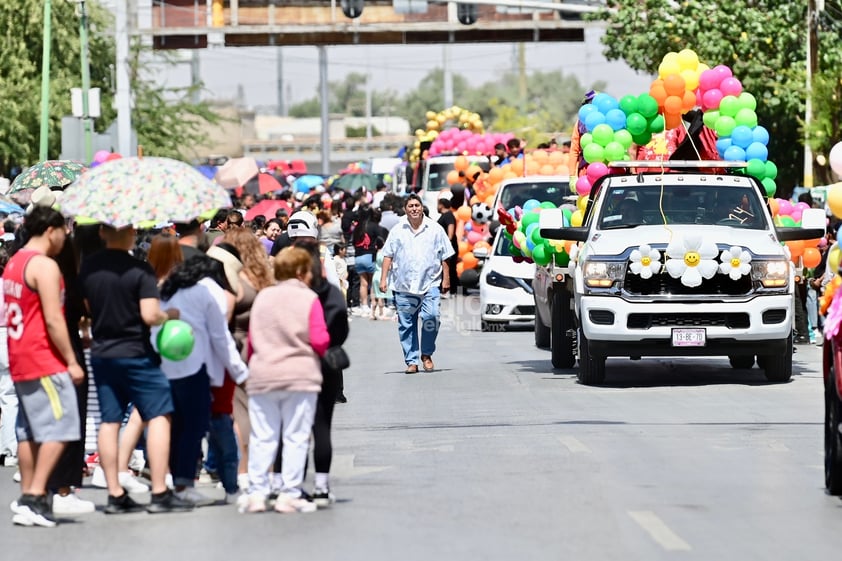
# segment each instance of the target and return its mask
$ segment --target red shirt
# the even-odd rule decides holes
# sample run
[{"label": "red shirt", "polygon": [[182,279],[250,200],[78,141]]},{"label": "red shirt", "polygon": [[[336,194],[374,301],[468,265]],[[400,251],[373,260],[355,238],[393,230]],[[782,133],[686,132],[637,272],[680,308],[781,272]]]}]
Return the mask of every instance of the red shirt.
[{"label": "red shirt", "polygon": [[[7,327],[9,364],[12,380],[16,382],[36,380],[45,376],[67,371],[67,365],[57,348],[53,344],[48,333],[39,295],[28,286],[24,276],[27,265],[32,258],[41,254],[33,250],[21,249],[10,259],[2,275],[5,306],[5,320]],[[62,278],[60,283],[62,308],[64,299],[64,283]]]}]

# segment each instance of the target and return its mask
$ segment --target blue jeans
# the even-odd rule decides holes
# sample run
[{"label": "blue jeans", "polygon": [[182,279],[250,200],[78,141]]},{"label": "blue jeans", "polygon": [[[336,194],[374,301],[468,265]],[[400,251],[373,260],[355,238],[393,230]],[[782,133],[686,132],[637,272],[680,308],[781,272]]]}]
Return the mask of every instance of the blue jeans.
[{"label": "blue jeans", "polygon": [[[419,364],[421,355],[430,356],[435,352],[435,345],[440,325],[439,315],[440,292],[438,286],[433,286],[425,295],[417,295],[404,292],[394,292],[396,302],[400,341],[407,365]],[[420,353],[418,330],[421,322]]]},{"label": "blue jeans", "polygon": [[213,456],[215,467],[226,493],[233,494],[237,492],[238,488],[237,476],[239,459],[238,446],[231,415],[218,414],[211,417],[208,438],[208,457]]},{"label": "blue jeans", "polygon": [[210,390],[210,382],[204,364],[197,373],[187,377],[169,381],[174,405],[172,416],[170,456],[170,468],[175,486],[193,487],[198,463],[201,456],[201,443],[209,428],[211,395]]}]

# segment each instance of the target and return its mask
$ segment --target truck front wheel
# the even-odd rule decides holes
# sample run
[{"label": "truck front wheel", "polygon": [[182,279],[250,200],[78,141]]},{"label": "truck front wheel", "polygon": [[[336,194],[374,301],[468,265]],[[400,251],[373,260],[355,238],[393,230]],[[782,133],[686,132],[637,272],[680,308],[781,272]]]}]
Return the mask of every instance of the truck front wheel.
[{"label": "truck front wheel", "polygon": [[839,430],[842,422],[842,401],[838,395],[836,389],[834,370],[831,369],[825,388],[825,432],[824,436],[825,452],[825,484],[828,493],[832,495],[842,495],[842,435]]},{"label": "truck front wheel", "polygon": [[787,338],[785,351],[781,354],[771,355],[765,355],[758,358],[758,363],[761,364],[765,371],[765,375],[768,381],[782,383],[787,382],[791,379],[792,373],[792,356],[793,352],[792,343],[792,335]]},{"label": "truck front wheel", "polygon": [[535,346],[540,349],[545,349],[550,348],[551,336],[550,328],[544,325],[537,311],[537,304],[536,306],[535,320],[534,328]]},{"label": "truck front wheel", "polygon": [[599,385],[605,380],[605,367],[606,357],[591,354],[589,347],[589,343],[581,328],[578,332],[579,368],[577,376],[578,381],[585,385]]},{"label": "truck front wheel", "polygon": [[[554,368],[565,369],[573,368],[575,361],[573,350],[573,338],[568,334],[573,328],[573,313],[570,307],[570,296],[563,286],[553,288],[551,312],[551,330],[550,343],[552,364]],[[536,326],[540,320],[536,317]]]}]

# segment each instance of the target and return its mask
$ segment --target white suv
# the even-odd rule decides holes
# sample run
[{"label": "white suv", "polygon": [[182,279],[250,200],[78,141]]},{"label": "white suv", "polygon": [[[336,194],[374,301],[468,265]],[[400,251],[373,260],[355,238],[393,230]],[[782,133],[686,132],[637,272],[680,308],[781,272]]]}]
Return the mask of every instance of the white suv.
[{"label": "white suv", "polygon": [[[713,174],[685,170],[681,171],[608,175],[594,186],[582,228],[563,227],[561,212],[542,211],[541,232],[545,238],[581,241],[576,261],[567,267],[537,267],[533,287],[539,317],[551,319],[536,328],[536,342],[549,332],[554,366],[569,369],[578,354],[580,382],[594,384],[604,381],[606,357],[728,355],[734,368],[751,368],[756,359],[770,381],[788,381],[792,372],[793,270],[782,241],[817,238],[824,235],[824,212],[805,210],[802,228],[775,228],[759,182],[746,175]],[[669,163],[674,170],[682,165],[678,162]],[[733,162],[717,162],[724,167]]]}]

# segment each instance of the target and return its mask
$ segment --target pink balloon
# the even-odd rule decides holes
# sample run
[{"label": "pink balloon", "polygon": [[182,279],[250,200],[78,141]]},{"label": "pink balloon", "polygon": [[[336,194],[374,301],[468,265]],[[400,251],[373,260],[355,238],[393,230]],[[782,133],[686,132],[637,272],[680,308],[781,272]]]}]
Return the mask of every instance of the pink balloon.
[{"label": "pink balloon", "polygon": [[705,92],[702,97],[702,107],[706,110],[710,109],[714,110],[718,108],[724,95],[719,89],[712,89]]},{"label": "pink balloon", "polygon": [[802,210],[806,210],[812,208],[810,204],[807,203],[802,201],[803,202],[799,202],[794,205],[795,207]]},{"label": "pink balloon", "polygon": [[790,201],[783,199],[779,199],[779,215],[786,216],[790,216],[793,211],[793,206]]},{"label": "pink balloon", "polygon": [[467,239],[468,243],[473,244],[474,244],[482,240],[483,237],[481,233],[477,231],[473,230],[467,234]]},{"label": "pink balloon", "polygon": [[699,90],[705,91],[718,88],[718,87],[722,79],[714,69],[708,69],[701,73],[699,80]]},{"label": "pink balloon", "polygon": [[[587,169],[587,179],[589,180],[588,193],[590,190],[590,186],[596,182],[600,178],[609,173],[608,167],[604,163],[596,162],[589,165]],[[578,181],[577,183],[577,191],[578,189]]]},{"label": "pink balloon", "polygon": [[819,239],[818,246],[819,248],[823,248],[827,247],[828,242],[826,238],[823,237]]},{"label": "pink balloon", "polygon": [[742,86],[739,80],[733,77],[728,77],[723,80],[720,85],[720,90],[725,96],[730,95],[737,97],[742,93]]},{"label": "pink balloon", "polygon": [[720,82],[726,78],[733,76],[733,74],[731,70],[728,66],[724,65],[718,65],[713,69],[717,74],[720,78]]},{"label": "pink balloon", "polygon": [[802,210],[798,208],[794,208],[790,216],[796,223],[801,221],[802,215]]},{"label": "pink balloon", "polygon": [[575,185],[578,196],[584,196],[590,193],[592,185],[587,176],[579,177]]},{"label": "pink balloon", "polygon": [[703,96],[702,91],[701,89],[697,89],[695,93],[696,99],[696,105],[702,107],[703,107]]}]

